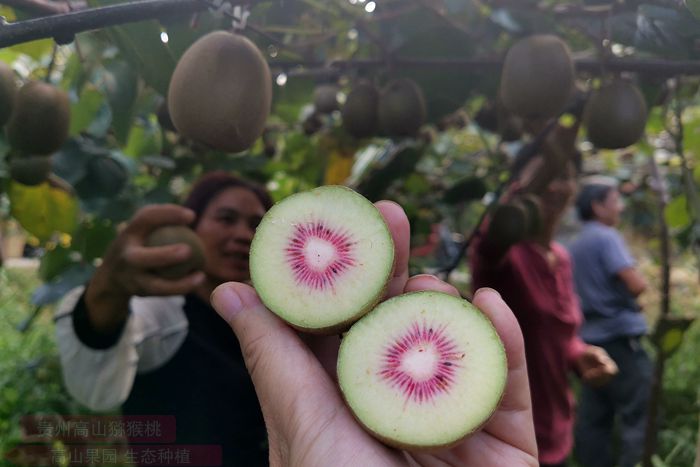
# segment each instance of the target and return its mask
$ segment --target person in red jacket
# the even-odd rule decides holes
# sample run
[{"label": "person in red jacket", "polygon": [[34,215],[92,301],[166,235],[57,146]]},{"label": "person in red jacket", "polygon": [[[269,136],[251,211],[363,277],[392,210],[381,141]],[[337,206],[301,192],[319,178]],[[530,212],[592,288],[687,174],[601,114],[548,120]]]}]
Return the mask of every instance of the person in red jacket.
[{"label": "person in red jacket", "polygon": [[[548,180],[535,192],[539,199],[541,217],[540,228],[526,237],[507,241],[487,226],[476,237],[469,252],[474,288],[490,287],[498,291],[513,311],[523,331],[540,465],[553,466],[564,466],[573,446],[574,401],[568,378],[570,371],[577,373],[587,384],[604,385],[618,370],[603,348],[585,344],[578,336],[582,317],[574,287],[571,261],[565,248],[554,240],[554,235],[564,212],[572,201],[577,191],[577,169],[572,157],[573,145],[561,169],[552,174],[551,162],[543,155],[554,147],[549,137],[539,148],[527,147],[533,155],[514,176],[515,181],[502,201],[517,199],[521,191],[532,191],[533,181],[549,170]],[[553,132],[553,137],[557,136],[558,129]]]}]

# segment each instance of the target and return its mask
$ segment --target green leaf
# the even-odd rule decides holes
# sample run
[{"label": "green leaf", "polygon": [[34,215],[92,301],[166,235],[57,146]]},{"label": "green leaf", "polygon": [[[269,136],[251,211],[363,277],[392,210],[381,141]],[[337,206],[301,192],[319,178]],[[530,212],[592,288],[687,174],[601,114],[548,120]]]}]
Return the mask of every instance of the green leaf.
[{"label": "green leaf", "polygon": [[52,51],[53,47],[53,39],[42,39],[15,45],[9,48],[11,51],[27,55],[38,61]]},{"label": "green leaf", "polygon": [[299,121],[302,108],[311,102],[315,83],[310,79],[293,78],[288,80],[284,86],[279,86],[275,85],[273,91],[273,106],[272,110],[273,114],[280,118],[285,122],[289,124],[294,124]]},{"label": "green leaf", "polygon": [[70,135],[76,136],[88,127],[96,117],[105,99],[100,92],[91,85],[84,87],[77,102],[71,103]]},{"label": "green leaf", "polygon": [[161,150],[161,130],[158,125],[152,124],[148,122],[139,122],[131,128],[126,146],[123,153],[129,156],[136,158],[146,155],[150,155],[159,154]]},{"label": "green leaf", "polygon": [[51,282],[45,284],[36,289],[32,295],[32,303],[38,306],[50,304],[59,300],[68,292],[78,286],[85,284],[93,275],[95,268],[90,264],[78,263],[69,267]]},{"label": "green leaf", "polygon": [[95,221],[83,223],[76,232],[73,239],[71,247],[81,253],[83,261],[90,263],[97,258],[102,258],[108,247],[115,238],[117,233],[115,226],[110,220],[95,220]]},{"label": "green leaf", "polygon": [[691,220],[688,212],[686,195],[680,195],[672,200],[666,207],[665,214],[666,221],[671,229],[681,229],[687,226]]},{"label": "green leaf", "polygon": [[58,184],[51,180],[36,186],[27,186],[10,181],[8,195],[11,205],[10,214],[21,224],[23,228],[43,242],[48,241],[54,233],[66,233],[70,234],[76,229],[79,208],[77,199],[74,194],[65,187]]},{"label": "green leaf", "polygon": [[133,112],[134,106],[138,93],[138,76],[134,68],[124,61],[120,60],[116,60],[109,63],[106,67],[104,78],[104,84],[105,90],[112,112],[112,125],[117,139],[120,144],[125,144],[127,140],[133,119]]},{"label": "green leaf", "polygon": [[387,147],[387,152],[382,157],[384,160],[380,167],[369,173],[358,185],[357,190],[370,200],[375,201],[381,199],[383,194],[393,181],[409,175],[415,170],[415,166],[424,154],[423,148],[418,146],[399,145]]},{"label": "green leaf", "polygon": [[39,276],[44,281],[50,281],[55,278],[75,262],[72,259],[73,250],[59,245],[55,248],[46,252],[42,257],[39,268]]},{"label": "green leaf", "polygon": [[[121,54],[141,75],[146,83],[154,88],[162,95],[166,95],[171,75],[177,62],[168,48],[161,40],[161,27],[157,21],[146,21],[109,28],[106,30],[111,39],[118,47]],[[113,0],[90,0],[88,3],[94,6],[102,6],[121,2]]]}]

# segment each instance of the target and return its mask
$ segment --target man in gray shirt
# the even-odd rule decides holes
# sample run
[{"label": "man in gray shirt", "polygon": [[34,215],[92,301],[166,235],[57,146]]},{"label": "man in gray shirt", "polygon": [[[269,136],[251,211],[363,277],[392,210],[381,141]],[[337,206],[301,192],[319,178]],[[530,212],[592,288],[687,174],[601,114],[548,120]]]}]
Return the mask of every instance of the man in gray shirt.
[{"label": "man in gray shirt", "polygon": [[[582,230],[570,246],[575,282],[585,319],[580,335],[586,342],[605,348],[618,365],[620,371],[607,386],[599,388],[582,387],[580,398],[576,431],[576,456],[584,467],[632,467],[641,460],[651,376],[651,364],[638,339],[647,332],[646,322],[635,299],[646,289],[646,282],[636,270],[634,261],[623,238],[614,227],[618,223],[623,207],[616,185],[612,180],[599,177],[583,184],[576,204],[579,216],[584,223]],[[620,452],[617,460],[612,451],[613,429],[617,415],[620,434]]]}]

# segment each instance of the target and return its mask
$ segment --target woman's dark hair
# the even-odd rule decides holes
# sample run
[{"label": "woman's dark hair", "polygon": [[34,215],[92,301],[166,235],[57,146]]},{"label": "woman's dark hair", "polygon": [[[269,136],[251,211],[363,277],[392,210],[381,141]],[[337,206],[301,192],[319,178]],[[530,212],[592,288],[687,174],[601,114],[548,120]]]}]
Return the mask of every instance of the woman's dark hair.
[{"label": "woman's dark hair", "polygon": [[583,186],[580,191],[576,201],[576,207],[579,217],[583,221],[587,221],[593,219],[594,216],[593,207],[594,202],[602,203],[606,199],[610,192],[616,189],[615,185],[611,183],[588,183]]},{"label": "woman's dark hair", "polygon": [[225,189],[239,187],[251,191],[259,200],[264,207],[266,211],[270,209],[274,203],[267,191],[261,186],[238,177],[223,171],[215,171],[204,175],[196,181],[191,190],[183,205],[195,212],[196,217],[192,227],[196,227],[202,214],[212,199]]}]

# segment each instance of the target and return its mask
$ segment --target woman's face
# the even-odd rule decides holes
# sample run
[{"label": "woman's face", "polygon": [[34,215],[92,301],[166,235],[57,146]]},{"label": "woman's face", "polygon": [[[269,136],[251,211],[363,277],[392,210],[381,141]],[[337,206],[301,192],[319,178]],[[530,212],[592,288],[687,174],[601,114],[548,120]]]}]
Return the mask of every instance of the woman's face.
[{"label": "woman's face", "polygon": [[231,187],[223,190],[210,201],[202,214],[195,230],[202,241],[207,261],[205,269],[205,273],[212,282],[219,283],[230,281],[244,282],[250,280],[249,265],[250,245],[256,228],[265,213],[265,208],[256,195],[250,190],[240,187]]}]

